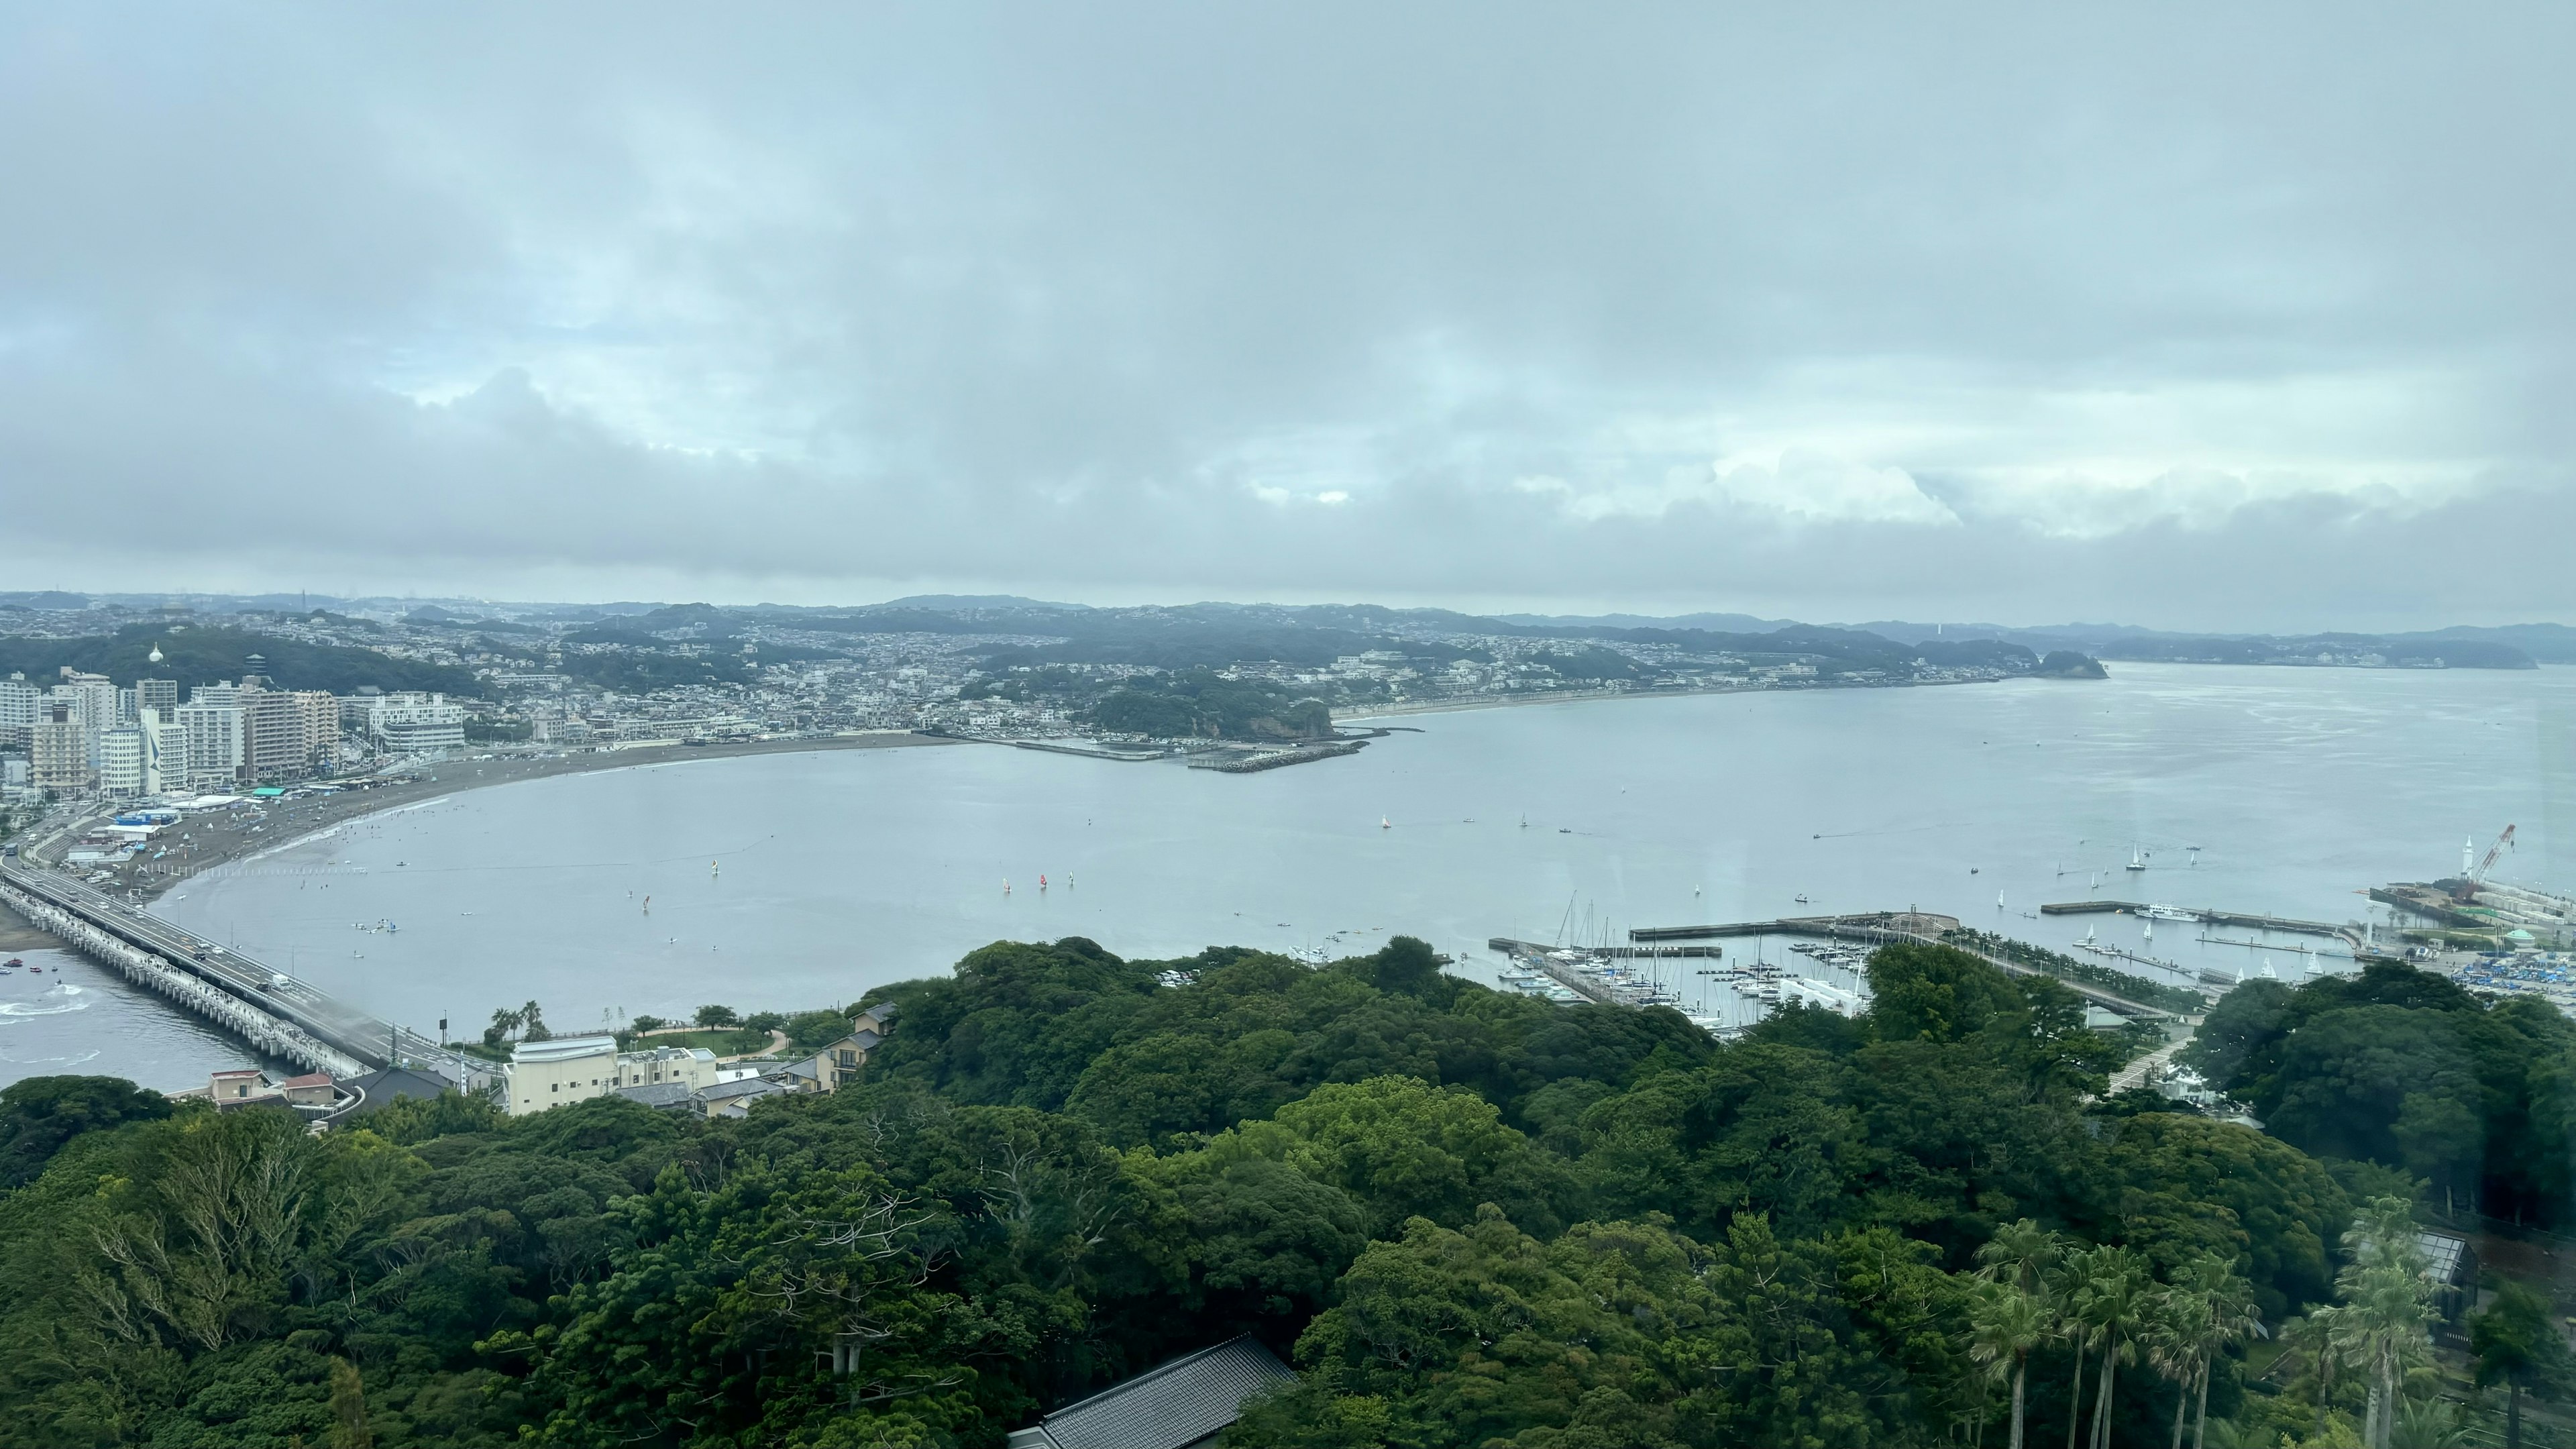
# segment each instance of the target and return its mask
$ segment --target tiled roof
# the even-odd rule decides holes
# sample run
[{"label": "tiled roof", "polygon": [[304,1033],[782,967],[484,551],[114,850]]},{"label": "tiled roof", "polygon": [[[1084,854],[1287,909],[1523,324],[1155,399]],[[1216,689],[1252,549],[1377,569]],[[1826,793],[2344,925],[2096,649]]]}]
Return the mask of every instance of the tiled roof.
[{"label": "tiled roof", "polygon": [[455,1084],[440,1075],[417,1068],[387,1068],[341,1083],[342,1090],[357,1099],[343,1109],[341,1116],[366,1116],[382,1109],[401,1097],[436,1098],[443,1092],[455,1089]]},{"label": "tiled roof", "polygon": [[675,1107],[689,1105],[695,1097],[696,1089],[683,1082],[643,1084],[616,1089],[615,1095],[653,1107]]},{"label": "tiled roof", "polygon": [[1256,1392],[1295,1377],[1292,1371],[1265,1347],[1247,1335],[1167,1362],[1043,1418],[1044,1435],[1060,1449],[1179,1449],[1224,1429],[1238,1418],[1242,1402]]}]

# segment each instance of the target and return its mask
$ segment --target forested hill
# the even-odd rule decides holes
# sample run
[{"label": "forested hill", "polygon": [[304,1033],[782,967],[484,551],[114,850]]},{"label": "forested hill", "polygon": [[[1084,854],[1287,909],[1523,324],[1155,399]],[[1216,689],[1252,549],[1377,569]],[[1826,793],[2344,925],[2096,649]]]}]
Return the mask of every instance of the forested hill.
[{"label": "forested hill", "polygon": [[[1227,1432],[1229,1446],[1599,1449],[1688,1445],[2004,1443],[2009,1396],[1980,1354],[2023,1279],[2128,1295],[2116,1333],[2140,1333],[2145,1304],[2246,1300],[2270,1323],[2329,1296],[2352,1204],[2329,1171],[2287,1143],[2133,1094],[2096,1099],[2123,1047],[2084,1027],[2080,1002],[2052,980],[2011,978],[1945,947],[1887,947],[1870,963],[1876,1007],[1859,1020],[1795,1009],[1720,1047],[1671,1012],[1557,1006],[1457,981],[1420,941],[1321,967],[1231,947],[1179,962],[1124,961],[1086,940],[988,946],[944,976],[880,990],[902,1010],[865,1083],[709,1124],[604,1099],[505,1122],[476,1100],[409,1103],[316,1139],[281,1112],[181,1110],[98,1079],[37,1079],[1,1094],[0,1265],[0,1442],[51,1445],[396,1445],[991,1446],[1042,1411],[1177,1353],[1250,1331],[1294,1360],[1303,1378]],[[2180,1388],[2141,1356],[2110,1378],[2112,1443],[2163,1443]],[[2214,1339],[2210,1413],[2305,1434],[2317,1410],[2275,1382],[2252,1394]],[[2039,1336],[2025,1364],[2032,1431],[2067,1422],[2076,1368],[2061,1337]],[[836,1341],[859,1367],[833,1375]]]},{"label": "forested hill", "polygon": [[[370,685],[389,691],[422,690],[476,698],[482,689],[472,671],[353,646],[317,644],[230,628],[136,625],[110,636],[61,638],[0,636],[0,677],[17,670],[41,685],[55,680],[61,667],[103,674],[127,686],[138,676],[177,680],[184,699],[189,686],[237,679],[250,670],[249,656],[262,656],[266,675],[280,688],[325,690],[342,695]],[[156,646],[164,656],[158,665],[148,659]]]}]

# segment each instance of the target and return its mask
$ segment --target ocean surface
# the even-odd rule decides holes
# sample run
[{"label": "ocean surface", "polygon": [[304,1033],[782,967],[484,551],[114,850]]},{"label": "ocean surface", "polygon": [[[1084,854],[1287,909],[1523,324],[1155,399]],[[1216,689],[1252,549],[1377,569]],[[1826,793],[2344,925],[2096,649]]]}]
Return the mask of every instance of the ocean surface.
[{"label": "ocean surface", "polygon": [[53,1075],[116,1075],[162,1091],[205,1085],[211,1071],[264,1064],[248,1047],[194,1017],[182,1013],[77,953],[51,949],[0,950],[0,960],[16,957],[26,964],[18,970],[0,970],[0,1087],[29,1077]]},{"label": "ocean surface", "polygon": [[[2350,965],[2296,954],[2300,939],[2166,922],[2150,942],[2131,916],[2040,917],[2039,904],[2093,895],[2334,921],[2386,918],[2357,892],[2372,883],[2456,874],[2465,839],[2482,851],[2508,821],[2519,828],[2500,878],[2576,890],[2576,670],[2418,672],[2120,664],[2110,680],[1601,701],[1422,715],[1355,756],[1245,776],[984,746],[707,759],[471,790],[357,823],[193,880],[156,906],[167,917],[420,1029],[477,1033],[496,1008],[537,1000],[558,1033],[718,1002],[744,1010],[846,1003],[879,982],[938,973],[979,944],[1084,935],[1127,957],[1179,956],[1218,942],[1347,955],[1410,932],[1490,976],[1489,937],[1596,942],[1641,927],[1919,906],[2050,946],[2097,938],[2186,968],[2285,976]],[[92,994],[81,1039],[104,1041],[88,1070],[139,1071],[158,1039],[97,1025],[163,1018],[155,1002]],[[1741,941],[1728,954],[1778,953],[1781,943]],[[1682,971],[1685,995],[1718,991]]]}]

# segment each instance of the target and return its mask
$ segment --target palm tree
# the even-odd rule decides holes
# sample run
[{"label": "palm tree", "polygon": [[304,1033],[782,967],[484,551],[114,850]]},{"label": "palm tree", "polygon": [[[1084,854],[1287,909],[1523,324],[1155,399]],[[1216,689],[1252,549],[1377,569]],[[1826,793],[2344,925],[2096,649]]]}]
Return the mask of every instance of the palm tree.
[{"label": "palm tree", "polygon": [[2152,1363],[2176,1381],[2179,1392],[2173,1438],[2174,1449],[2179,1449],[2185,1404],[2195,1402],[2194,1449],[2205,1447],[2207,1427],[2207,1396],[2213,1360],[2231,1344],[2264,1332],[2251,1284],[2235,1273],[2228,1259],[2206,1253],[2185,1266],[2176,1284],[2160,1295],[2161,1307],[2148,1347]]},{"label": "palm tree", "polygon": [[2338,1294],[2345,1300],[2331,1340],[2336,1351],[2371,1375],[2364,1430],[2364,1449],[2389,1449],[2399,1381],[2406,1368],[2429,1354],[2428,1320],[2431,1285],[2409,1206],[2401,1197],[2371,1199],[2342,1241],[2351,1259],[2337,1279]]},{"label": "palm tree", "polygon": [[2091,1274],[2102,1248],[2082,1248],[2066,1253],[2055,1275],[2055,1286],[2051,1296],[2055,1331],[2070,1340],[2076,1353],[2070,1388],[2070,1408],[2065,1449],[2074,1449],[2084,1401],[2084,1366],[2089,1334],[2075,1307],[2076,1294]]},{"label": "palm tree", "polygon": [[2508,1388],[2506,1449],[2522,1449],[2522,1394],[2527,1390],[2550,1393],[2560,1390],[2576,1372],[2565,1340],[2550,1321],[2550,1301],[2523,1284],[2508,1281],[2501,1286],[2493,1303],[2470,1319],[2471,1351],[2478,1385],[2485,1388],[2502,1381]]},{"label": "palm tree", "polygon": [[[1998,1323],[1995,1332],[2014,1335],[2001,1325],[2018,1322],[2025,1310],[2041,1335],[2051,1332],[2056,1309],[2050,1278],[2066,1255],[2065,1239],[2028,1217],[2001,1227],[1977,1252],[1979,1278],[2014,1291],[2019,1301],[2007,1307],[1999,1304],[1985,1310]],[[2025,1385],[2028,1353],[2037,1346],[2036,1341],[2011,1349],[2013,1400],[2012,1449],[2023,1449],[2025,1438]],[[1972,1356],[1981,1352],[1975,1343],[1987,1334],[1981,1320],[1972,1318]],[[1994,1358],[1979,1357],[1993,1375],[2002,1376],[2004,1360],[2000,1353]],[[2071,1416],[2068,1449],[2072,1449],[2074,1428]],[[2077,1367],[2078,1394],[2080,1400],[2081,1364]]]},{"label": "palm tree", "polygon": [[2066,1254],[2065,1242],[2059,1235],[2041,1227],[2034,1219],[2024,1218],[2002,1227],[1977,1251],[1978,1277],[2011,1284],[2034,1296],[2046,1296],[2048,1276]]},{"label": "palm tree", "polygon": [[2171,1449],[2180,1449],[2192,1388],[2200,1367],[2199,1354],[2214,1304],[2187,1284],[2174,1284],[2153,1295],[2140,1340],[2151,1366],[2176,1385],[2177,1395],[2170,1440]]},{"label": "palm tree", "polygon": [[2087,1338],[2101,1347],[2102,1362],[2090,1444],[2093,1449],[2107,1449],[2118,1364],[2135,1361],[2134,1335],[2147,1307],[2153,1281],[2144,1255],[2124,1247],[2104,1247],[2084,1256],[2089,1259],[2086,1272],[2076,1286],[2071,1309]]},{"label": "palm tree", "polygon": [[2009,1449],[2025,1449],[2025,1390],[2028,1356],[2051,1332],[2051,1312],[2045,1297],[2022,1288],[2017,1282],[1986,1282],[1975,1284],[1969,1306],[1971,1331],[1969,1353],[1972,1359],[1984,1367],[1990,1380],[2010,1379],[2012,1407]]}]

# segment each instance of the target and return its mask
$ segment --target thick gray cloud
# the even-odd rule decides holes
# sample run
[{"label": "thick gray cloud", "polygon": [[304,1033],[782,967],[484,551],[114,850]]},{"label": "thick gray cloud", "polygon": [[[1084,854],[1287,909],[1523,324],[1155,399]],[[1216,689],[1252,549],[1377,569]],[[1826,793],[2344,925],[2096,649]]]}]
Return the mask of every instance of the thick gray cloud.
[{"label": "thick gray cloud", "polygon": [[2576,361],[2566,7],[2022,9],[1174,6],[871,9],[11,7],[0,22],[0,491],[13,565],[51,583],[844,600],[937,586],[1089,598],[1330,597],[1544,607],[1733,608],[1816,617],[2118,618],[2184,627],[2364,627],[2576,615],[2569,386]]}]

